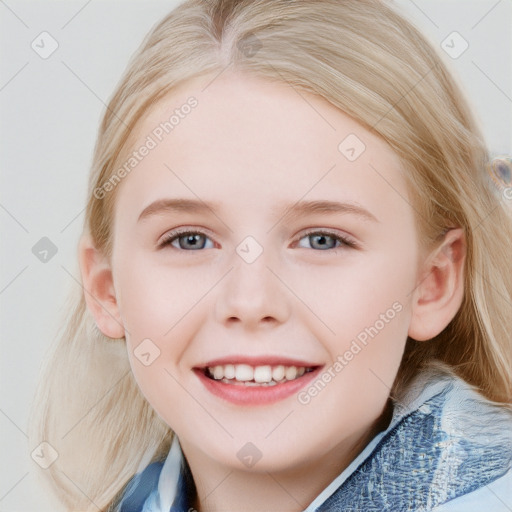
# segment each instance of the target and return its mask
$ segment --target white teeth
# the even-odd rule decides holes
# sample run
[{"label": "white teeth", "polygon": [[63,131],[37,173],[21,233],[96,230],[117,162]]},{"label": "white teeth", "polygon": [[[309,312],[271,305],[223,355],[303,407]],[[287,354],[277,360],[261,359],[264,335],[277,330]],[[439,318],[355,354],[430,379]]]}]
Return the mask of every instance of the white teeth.
[{"label": "white teeth", "polygon": [[285,373],[285,378],[288,380],[292,380],[296,378],[297,376],[297,368],[293,366],[289,367],[287,367]]},{"label": "white teeth", "polygon": [[254,371],[252,367],[248,365],[244,364],[239,364],[241,365],[235,365],[235,379],[239,381],[249,381],[253,380],[254,376]]},{"label": "white teeth", "polygon": [[259,366],[254,369],[254,381],[258,383],[269,382],[272,380],[272,370],[271,366]]},{"label": "white teeth", "polygon": [[285,373],[285,367],[281,365],[273,368],[272,373],[272,377],[274,381],[279,382],[280,380],[284,379]]},{"label": "white teeth", "polygon": [[267,365],[253,367],[246,364],[229,364],[225,365],[218,365],[207,368],[208,373],[213,379],[227,383],[251,386],[261,385],[266,386],[272,386],[282,381],[286,381],[293,380],[304,375],[307,371],[311,371],[311,368],[279,365],[274,367]]},{"label": "white teeth", "polygon": [[224,374],[224,372],[223,367],[219,365],[220,366],[215,366],[213,369],[213,374],[214,378],[218,380],[223,378]]},{"label": "white teeth", "polygon": [[224,366],[224,377],[227,379],[234,379],[235,377],[235,366],[231,364],[229,364]]}]

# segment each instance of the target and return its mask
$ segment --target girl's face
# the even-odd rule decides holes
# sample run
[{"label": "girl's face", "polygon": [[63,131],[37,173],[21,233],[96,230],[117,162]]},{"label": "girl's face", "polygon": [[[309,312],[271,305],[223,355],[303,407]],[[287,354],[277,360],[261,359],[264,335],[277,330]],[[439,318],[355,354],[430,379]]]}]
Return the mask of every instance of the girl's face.
[{"label": "girl's face", "polygon": [[177,434],[189,461],[255,471],[278,471],[312,464],[331,454],[352,452],[365,441],[384,410],[403,352],[411,319],[412,293],[419,279],[420,254],[414,216],[398,158],[385,143],[325,100],[283,84],[273,84],[241,75],[224,73],[187,82],[156,106],[139,126],[128,173],[117,186],[112,263],[117,302],[124,326],[131,367],[142,392],[159,415]]}]

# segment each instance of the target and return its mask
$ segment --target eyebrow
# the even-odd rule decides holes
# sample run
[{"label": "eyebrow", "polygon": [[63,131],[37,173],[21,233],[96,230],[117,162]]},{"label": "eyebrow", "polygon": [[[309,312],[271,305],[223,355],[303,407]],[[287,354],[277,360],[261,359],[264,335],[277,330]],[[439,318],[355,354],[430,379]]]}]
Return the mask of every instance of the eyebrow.
[{"label": "eyebrow", "polygon": [[[302,217],[310,214],[319,213],[333,213],[352,214],[373,222],[378,222],[377,218],[370,212],[358,204],[352,203],[345,203],[328,200],[314,200],[312,201],[300,201],[290,206],[284,211],[283,216],[289,216]],[[138,218],[138,222],[151,216],[168,212],[175,213],[185,212],[186,213],[206,213],[219,210],[222,203],[214,202],[207,203],[199,200],[180,198],[174,199],[160,199],[155,201],[146,207],[140,214]],[[285,205],[281,204],[271,210],[275,213],[285,210]]]}]

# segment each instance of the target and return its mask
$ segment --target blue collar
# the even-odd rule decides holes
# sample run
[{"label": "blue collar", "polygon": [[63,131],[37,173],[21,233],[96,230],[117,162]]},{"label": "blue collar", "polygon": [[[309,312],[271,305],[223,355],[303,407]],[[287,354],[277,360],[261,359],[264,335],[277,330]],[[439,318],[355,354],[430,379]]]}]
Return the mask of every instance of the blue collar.
[{"label": "blue collar", "polygon": [[120,504],[119,512],[187,512],[192,508],[191,503],[196,493],[194,482],[188,465],[182,453],[178,438],[175,435],[168,456],[164,462],[154,462],[149,465],[140,473],[134,476],[127,486]]},{"label": "blue collar", "polygon": [[[333,512],[338,510],[374,512],[395,512],[411,510],[428,510],[487,485],[502,476],[512,468],[512,412],[488,400],[440,363],[418,375],[402,396],[395,398],[392,419],[386,430],[377,434],[351,464],[320,493],[304,512]],[[196,493],[192,476],[176,435],[165,462],[154,462],[130,481],[121,504],[120,512],[188,512]]]}]

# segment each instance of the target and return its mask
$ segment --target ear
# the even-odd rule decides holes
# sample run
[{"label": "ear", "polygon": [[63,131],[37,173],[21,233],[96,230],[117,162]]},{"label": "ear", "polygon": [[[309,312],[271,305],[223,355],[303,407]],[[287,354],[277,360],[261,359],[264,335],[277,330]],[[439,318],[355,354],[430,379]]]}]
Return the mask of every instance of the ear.
[{"label": "ear", "polygon": [[118,306],[114,287],[112,271],[109,263],[105,257],[95,247],[89,235],[85,235],[80,239],[79,246],[79,262],[86,303],[89,310],[92,314],[100,331],[106,336],[110,338],[116,339],[124,337],[125,332]]},{"label": "ear", "polygon": [[413,340],[422,341],[431,339],[438,335],[452,320],[461,306],[464,295],[464,267],[466,255],[466,242],[463,230],[455,227],[447,232],[442,243],[426,257],[420,275],[420,283],[413,293],[412,315],[408,334]]}]

